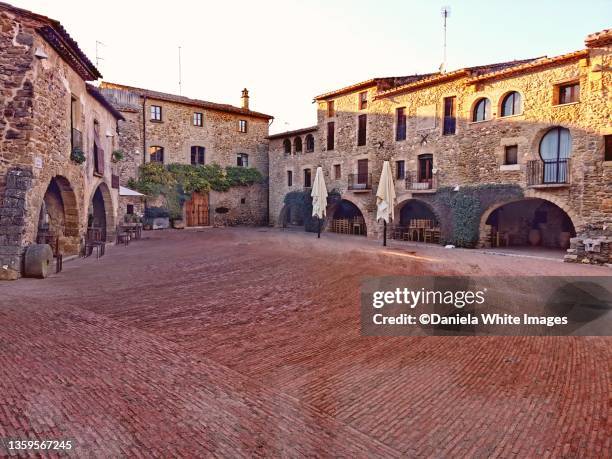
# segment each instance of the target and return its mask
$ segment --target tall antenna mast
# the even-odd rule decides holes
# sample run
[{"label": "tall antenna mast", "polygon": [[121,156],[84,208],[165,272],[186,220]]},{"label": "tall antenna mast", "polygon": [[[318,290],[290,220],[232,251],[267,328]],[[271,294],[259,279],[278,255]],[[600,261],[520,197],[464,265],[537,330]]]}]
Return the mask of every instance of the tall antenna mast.
[{"label": "tall antenna mast", "polygon": [[450,16],[451,11],[450,6],[443,6],[441,9],[441,14],[443,18],[443,61],[440,67],[440,72],[445,72],[447,65],[447,20]]},{"label": "tall antenna mast", "polygon": [[99,45],[106,46],[100,41],[96,40],[95,45],[95,50],[96,58],[95,56],[96,62],[96,67],[100,66],[99,65],[99,61],[101,60],[105,60],[103,58],[99,56]]},{"label": "tall antenna mast", "polygon": [[182,79],[181,60],[181,46],[178,46],[178,61],[179,83],[178,81],[179,87],[179,95],[182,95]]}]

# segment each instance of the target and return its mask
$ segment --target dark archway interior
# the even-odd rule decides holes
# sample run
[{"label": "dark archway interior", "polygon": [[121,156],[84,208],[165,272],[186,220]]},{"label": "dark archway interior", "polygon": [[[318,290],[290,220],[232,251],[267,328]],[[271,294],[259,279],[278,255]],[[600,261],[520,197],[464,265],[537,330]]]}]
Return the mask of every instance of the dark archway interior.
[{"label": "dark archway interior", "polygon": [[45,236],[60,238],[64,236],[65,224],[65,215],[64,204],[61,190],[56,179],[52,179],[45,193],[39,215],[38,229],[37,236],[37,240],[42,242]]},{"label": "dark archway interior", "polygon": [[435,215],[428,205],[417,200],[409,200],[402,207],[400,211],[400,226],[409,226],[411,220],[432,220],[432,226],[438,226],[437,219]]},{"label": "dark archway interior", "polygon": [[107,230],[106,211],[104,199],[101,189],[98,186],[93,196],[89,212],[88,223],[88,227],[99,228],[102,240],[105,241],[107,234]]},{"label": "dark archway interior", "polygon": [[356,205],[347,200],[341,200],[335,204],[332,215],[332,219],[330,227],[330,231],[344,234],[367,235],[367,229],[365,224],[365,220],[362,213]]},{"label": "dark archway interior", "polygon": [[565,249],[569,247],[569,239],[576,235],[574,226],[568,214],[553,203],[540,199],[526,199],[510,203],[500,207],[491,213],[486,222],[491,228],[492,246],[535,246]]}]

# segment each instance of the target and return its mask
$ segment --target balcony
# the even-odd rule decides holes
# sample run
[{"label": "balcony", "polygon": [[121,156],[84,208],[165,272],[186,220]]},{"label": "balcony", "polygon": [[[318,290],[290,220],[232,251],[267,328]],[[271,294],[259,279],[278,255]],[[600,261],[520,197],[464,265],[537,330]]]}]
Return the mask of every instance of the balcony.
[{"label": "balcony", "polygon": [[419,180],[417,171],[407,171],[406,173],[405,184],[406,190],[410,191],[414,193],[431,193],[436,191],[437,187],[437,175],[431,175],[431,178],[426,180],[422,179]]},{"label": "balcony", "polygon": [[372,190],[372,174],[368,173],[363,173],[359,174],[348,174],[348,190],[351,190],[355,192],[366,192]]},{"label": "balcony", "polygon": [[527,173],[527,186],[533,188],[561,188],[569,186],[570,182],[570,159],[561,159],[559,160],[532,160],[527,162],[526,175]]},{"label": "balcony", "polygon": [[73,150],[77,149],[82,151],[83,149],[82,133],[78,129],[72,128],[71,137],[71,149]]}]

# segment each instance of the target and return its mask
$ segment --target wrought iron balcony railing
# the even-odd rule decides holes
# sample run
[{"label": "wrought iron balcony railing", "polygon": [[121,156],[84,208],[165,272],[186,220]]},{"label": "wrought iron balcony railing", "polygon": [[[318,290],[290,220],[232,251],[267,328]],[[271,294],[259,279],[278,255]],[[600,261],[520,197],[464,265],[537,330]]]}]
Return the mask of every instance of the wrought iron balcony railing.
[{"label": "wrought iron balcony railing", "polygon": [[531,187],[536,186],[552,186],[557,185],[561,186],[570,184],[570,159],[561,159],[559,160],[531,160],[527,162],[526,175],[527,173],[527,186]]},{"label": "wrought iron balcony railing", "polygon": [[362,173],[360,174],[348,174],[348,189],[356,191],[365,190],[372,190],[372,173]]},{"label": "wrought iron balcony railing", "polygon": [[406,190],[414,191],[425,190],[433,190],[437,188],[437,180],[436,175],[431,175],[431,178],[424,179],[422,178],[419,179],[417,171],[406,171],[406,175],[405,182]]}]

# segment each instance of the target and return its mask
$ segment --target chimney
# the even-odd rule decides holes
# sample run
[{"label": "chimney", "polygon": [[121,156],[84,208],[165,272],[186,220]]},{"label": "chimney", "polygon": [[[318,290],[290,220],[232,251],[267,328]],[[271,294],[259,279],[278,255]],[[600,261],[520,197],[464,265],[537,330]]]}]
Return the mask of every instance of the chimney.
[{"label": "chimney", "polygon": [[248,91],[245,87],[242,91],[242,98],[241,96],[242,102],[242,108],[248,110],[249,108],[249,96]]}]

